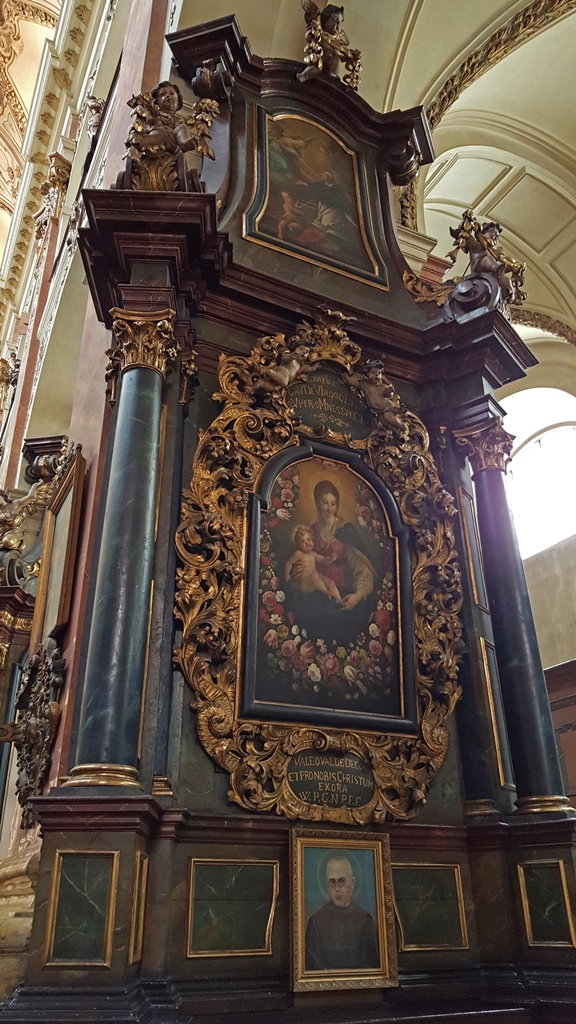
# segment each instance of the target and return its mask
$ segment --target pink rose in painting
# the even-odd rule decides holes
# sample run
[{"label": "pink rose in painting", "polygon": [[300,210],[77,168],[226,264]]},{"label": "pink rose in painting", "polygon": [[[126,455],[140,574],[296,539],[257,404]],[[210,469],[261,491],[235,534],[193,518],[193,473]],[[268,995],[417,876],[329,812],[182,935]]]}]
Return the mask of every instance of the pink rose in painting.
[{"label": "pink rose in painting", "polygon": [[277,630],[269,629],[264,637],[264,642],[269,646],[275,648],[278,646],[278,635]]},{"label": "pink rose in painting", "polygon": [[327,673],[332,674],[338,672],[341,666],[339,661],[334,654],[328,654],[325,659],[325,668]]},{"label": "pink rose in painting", "polygon": [[358,515],[362,518],[366,520],[370,517],[370,510],[368,507],[364,506],[360,506],[358,509]]},{"label": "pink rose in painting", "polygon": [[299,671],[303,671],[307,668],[307,664],[308,664],[297,650],[292,657],[292,664],[295,669]]},{"label": "pink rose in painting", "polygon": [[359,658],[358,652],[356,650],[352,650],[348,655],[348,660],[350,664],[354,666],[357,665]]},{"label": "pink rose in painting", "polygon": [[286,657],[291,657],[296,650],[296,646],[292,640],[286,640],[282,645],[282,654]]},{"label": "pink rose in painting", "polygon": [[377,657],[381,654],[382,650],[382,646],[379,641],[372,640],[369,645],[369,650],[372,657]]},{"label": "pink rose in painting", "polygon": [[389,612],[385,609],[378,609],[375,614],[375,619],[378,626],[383,635],[388,631],[389,627],[390,617]]},{"label": "pink rose in painting", "polygon": [[263,594],[262,599],[264,605],[269,609],[273,607],[276,603],[276,594],[270,591],[268,591]]},{"label": "pink rose in painting", "polygon": [[271,587],[274,591],[278,590],[280,586],[280,581],[278,577],[277,576],[273,576],[270,583]]},{"label": "pink rose in painting", "polygon": [[315,655],[315,650],[314,645],[311,640],[307,640],[300,646],[300,654],[307,664],[313,662]]},{"label": "pink rose in painting", "polygon": [[293,491],[288,488],[284,488],[281,492],[281,497],[283,501],[290,501],[293,499],[294,495]]}]

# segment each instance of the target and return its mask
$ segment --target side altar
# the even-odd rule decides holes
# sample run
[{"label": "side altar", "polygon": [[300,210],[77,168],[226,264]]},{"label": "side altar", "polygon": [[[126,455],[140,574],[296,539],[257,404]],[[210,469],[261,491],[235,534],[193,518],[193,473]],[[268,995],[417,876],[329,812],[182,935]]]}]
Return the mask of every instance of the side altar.
[{"label": "side altar", "polygon": [[360,95],[361,56],[344,32],[342,7],[305,2],[305,62],[254,56],[233,15],[167,37],[174,60],[172,79],[125,101],[133,112],[126,163],[114,188],[84,190],[80,245],[95,315],[108,331],[107,351],[82,350],[112,405],[102,424],[99,512],[83,527],[94,537],[90,579],[75,580],[85,609],[78,631],[77,677],[64,679],[64,756],[27,799],[43,834],[26,982],[0,1010],[0,1021],[95,1019],[123,1022],[274,1022],[424,1020],[567,1024],[576,993],[574,817],[565,798],[529,601],[503,481],[512,444],[493,391],[524,374],[535,360],[508,320],[507,306],[522,299],[523,270],[496,247],[501,225],[480,225],[468,209],[453,237],[474,258],[471,274],[432,286],[409,270],[394,234],[396,192],[435,157],[424,109],[378,113]]}]

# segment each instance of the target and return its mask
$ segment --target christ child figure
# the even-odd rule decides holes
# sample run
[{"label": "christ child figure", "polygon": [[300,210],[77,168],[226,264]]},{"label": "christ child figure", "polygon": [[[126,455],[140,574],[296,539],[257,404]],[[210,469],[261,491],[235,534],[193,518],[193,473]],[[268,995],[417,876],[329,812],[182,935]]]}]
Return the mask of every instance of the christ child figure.
[{"label": "christ child figure", "polygon": [[[333,580],[321,575],[317,568],[317,564],[330,564],[336,560],[338,553],[333,551],[330,555],[322,555],[314,550],[314,540],[311,528],[306,526],[298,526],[294,533],[294,538],[295,551],[288,560],[285,567],[285,573],[286,579],[292,582],[301,592],[308,593],[316,591],[323,593],[330,599],[334,599],[339,603],[341,599],[339,590]],[[292,570],[298,565],[298,572],[293,577]]]}]

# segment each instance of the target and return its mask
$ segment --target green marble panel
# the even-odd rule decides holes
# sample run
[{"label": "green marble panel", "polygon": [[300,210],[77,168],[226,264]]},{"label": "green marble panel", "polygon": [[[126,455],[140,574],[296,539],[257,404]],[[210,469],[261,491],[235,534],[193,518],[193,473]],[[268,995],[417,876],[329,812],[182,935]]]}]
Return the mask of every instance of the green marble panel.
[{"label": "green marble panel", "polygon": [[525,898],[525,910],[527,914],[528,940],[531,945],[573,945],[573,938],[564,879],[560,862],[525,864],[520,866],[521,882],[523,877],[523,894]]},{"label": "green marble panel", "polygon": [[60,864],[56,909],[49,961],[54,962],[108,964],[110,959],[110,944],[113,922],[111,918],[113,913],[112,884],[116,854],[101,853],[95,854],[59,853]]},{"label": "green marble panel", "polygon": [[459,871],[456,865],[437,866],[425,865],[394,865],[393,870],[395,904],[401,928],[401,949],[461,949],[468,947]]},{"label": "green marble panel", "polygon": [[256,953],[271,954],[271,931],[278,890],[278,863],[274,861],[251,862],[233,861],[210,861],[192,860],[190,896],[191,903],[188,945],[188,956],[233,955]]}]

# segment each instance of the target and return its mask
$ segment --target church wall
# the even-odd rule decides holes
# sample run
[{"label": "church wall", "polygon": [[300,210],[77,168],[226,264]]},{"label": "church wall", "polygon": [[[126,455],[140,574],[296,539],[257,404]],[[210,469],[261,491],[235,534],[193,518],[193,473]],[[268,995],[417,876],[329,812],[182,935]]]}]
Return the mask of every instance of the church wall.
[{"label": "church wall", "polygon": [[526,559],[524,565],[544,668],[562,664],[576,658],[576,635],[574,629],[574,609],[576,605],[576,534]]}]

